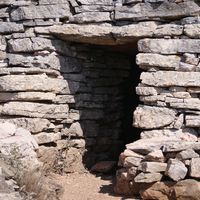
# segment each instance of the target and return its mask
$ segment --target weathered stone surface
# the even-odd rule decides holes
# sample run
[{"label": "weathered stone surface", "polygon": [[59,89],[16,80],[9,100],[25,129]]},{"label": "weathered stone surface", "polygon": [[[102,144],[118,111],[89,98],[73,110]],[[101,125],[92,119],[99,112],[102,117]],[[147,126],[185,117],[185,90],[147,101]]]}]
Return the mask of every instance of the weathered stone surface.
[{"label": "weathered stone surface", "polygon": [[92,0],[78,0],[79,3],[85,5],[112,5],[113,3],[113,1],[111,0],[98,0],[100,1]]},{"label": "weathered stone surface", "polygon": [[45,144],[53,142],[57,142],[56,141],[61,139],[61,133],[51,133],[41,132],[41,133],[34,135],[34,137],[37,143],[40,144]]},{"label": "weathered stone surface", "polygon": [[31,117],[48,118],[52,119],[61,118],[67,118],[69,109],[68,105],[60,105],[35,103],[25,102],[12,102],[4,104],[4,105],[2,109],[2,114],[7,115],[24,116]]},{"label": "weathered stone surface", "polygon": [[141,78],[143,84],[159,87],[169,87],[174,86],[193,87],[199,87],[200,85],[200,73],[198,72],[185,72],[167,71],[160,71],[156,72],[144,72],[142,73],[140,78]]},{"label": "weathered stone surface", "polygon": [[181,58],[178,56],[171,55],[169,56],[157,54],[147,53],[139,53],[136,58],[136,61],[138,65],[142,68],[147,69],[151,67],[157,67],[161,69],[172,69],[172,70],[178,67],[179,67],[180,62]]},{"label": "weathered stone surface", "polygon": [[146,154],[145,160],[147,161],[160,162],[164,162],[165,160],[164,156],[161,150],[157,150],[150,152],[147,156]]},{"label": "weathered stone surface", "polygon": [[83,137],[84,135],[83,128],[82,128],[80,123],[78,122],[76,122],[72,124],[69,129],[65,128],[67,129],[63,129],[61,133],[63,134],[61,135],[69,136],[69,137],[73,136],[78,137]]},{"label": "weathered stone surface", "polygon": [[138,47],[139,51],[149,53],[154,53],[169,54],[188,53],[200,53],[200,51],[198,47],[200,44],[200,40],[196,39],[169,39],[171,40],[165,39],[143,39],[138,42]]},{"label": "weathered stone surface", "polygon": [[70,17],[69,20],[72,23],[92,23],[107,22],[111,21],[110,12],[85,12],[83,13],[77,14]]},{"label": "weathered stone surface", "polygon": [[123,166],[126,167],[131,167],[136,166],[136,167],[140,165],[140,163],[142,160],[142,158],[138,157],[127,157],[124,159]]},{"label": "weathered stone surface", "polygon": [[167,168],[165,172],[165,175],[169,176],[172,180],[177,181],[184,179],[186,175],[188,170],[187,169],[183,163],[183,162],[180,161],[175,159],[169,159],[167,166]]},{"label": "weathered stone surface", "polygon": [[10,122],[10,123],[14,124],[19,127],[23,127],[22,128],[26,129],[32,133],[36,133],[41,132],[49,127],[51,123],[50,122],[49,120],[40,118],[21,118],[15,117],[17,118],[2,118],[0,119],[0,123]]},{"label": "weathered stone surface", "polygon": [[155,107],[145,106],[139,106],[141,107],[137,107],[136,111],[134,113],[134,120],[133,124],[136,128],[137,127],[145,129],[157,128],[166,126],[172,123],[175,119],[176,111],[166,108]]},{"label": "weathered stone surface", "polygon": [[1,124],[0,125],[0,139],[4,139],[4,138],[13,136],[15,134],[16,130],[16,126],[13,124],[6,122]]},{"label": "weathered stone surface", "polygon": [[197,141],[198,133],[193,129],[185,128],[187,129],[178,129],[180,130],[172,129],[167,129],[157,130],[143,131],[141,134],[141,138],[144,139],[160,137],[167,137],[171,139],[175,138],[176,139],[182,139],[188,141],[193,141],[193,142]]},{"label": "weathered stone surface", "polygon": [[182,35],[183,31],[183,26],[174,24],[166,24],[162,25],[159,25],[155,31],[154,34],[154,36],[160,37],[165,36],[177,36]]},{"label": "weathered stone surface", "polygon": [[163,137],[159,137],[147,139],[141,139],[133,143],[128,144],[127,143],[126,148],[134,151],[145,155],[153,151],[162,149],[163,152],[176,152],[181,151],[186,149],[191,148],[195,150],[200,149],[199,142],[188,142],[187,140],[181,139],[183,140],[179,139],[172,138],[161,136]]},{"label": "weathered stone surface", "polygon": [[61,79],[50,78],[47,76],[43,74],[44,75],[9,75],[1,77],[0,78],[0,91],[45,91],[51,91],[60,92],[66,89],[67,90],[69,94],[69,90],[68,85],[66,81]]},{"label": "weathered stone surface", "polygon": [[21,52],[28,53],[38,51],[47,51],[51,52],[55,51],[63,54],[64,55],[72,56],[74,53],[72,49],[70,49],[69,45],[60,40],[54,39],[50,39],[39,37],[34,37],[32,38],[28,38],[12,39],[8,41],[9,51],[10,52]]},{"label": "weathered stone surface", "polygon": [[36,6],[32,5],[27,7],[20,7],[15,10],[11,12],[11,19],[14,21],[26,20],[30,19],[34,19],[59,18],[67,18],[71,15],[69,6],[66,2],[65,4],[61,4],[41,6]]},{"label": "weathered stone surface", "polygon": [[[152,4],[141,3],[131,6],[131,10],[129,6],[117,7],[115,17],[116,20],[139,20],[148,18],[149,19],[155,18],[170,19],[175,19],[196,14],[196,13],[200,12],[200,8],[199,7],[195,2],[191,1],[187,1],[178,4],[170,2],[163,2],[162,4],[155,8]],[[167,11],[171,10],[170,11],[170,12]]]},{"label": "weathered stone surface", "polygon": [[177,159],[184,160],[195,158],[199,158],[199,154],[197,154],[194,150],[190,149],[189,149],[182,151],[177,154],[176,157]]},{"label": "weathered stone surface", "polygon": [[186,123],[186,127],[199,127],[200,125],[200,116],[198,115],[186,115],[185,119]]},{"label": "weathered stone surface", "polygon": [[167,164],[166,163],[154,162],[143,162],[139,165],[138,170],[139,170],[146,173],[148,172],[151,173],[164,172],[166,170],[167,166]]},{"label": "weathered stone surface", "polygon": [[200,178],[200,158],[192,158],[190,165],[190,176],[194,178]]},{"label": "weathered stone surface", "polygon": [[106,5],[108,6],[102,5],[82,5],[80,6],[75,7],[75,12],[78,13],[91,12],[95,11],[93,12],[104,12],[108,11],[110,12],[114,11],[114,6],[109,5],[111,6]]},{"label": "weathered stone surface", "polygon": [[[135,42],[137,38],[148,36],[152,36],[157,26],[155,22],[141,22],[137,24],[126,25],[122,27],[120,27],[112,26],[108,24],[104,24],[100,26],[91,24],[89,25],[82,25],[68,24],[60,26],[54,26],[48,29],[49,32],[63,39],[68,41],[72,41],[84,43],[88,43],[106,45],[115,45],[120,44],[129,43],[130,41]],[[44,29],[39,28],[35,28],[36,32],[44,32]]]},{"label": "weathered stone surface", "polygon": [[5,34],[17,32],[23,32],[24,30],[24,28],[22,24],[18,24],[11,22],[0,22],[0,33],[3,34],[1,33]]},{"label": "weathered stone surface", "polygon": [[139,174],[134,178],[134,181],[137,183],[151,183],[155,182],[160,181],[163,175],[159,173],[143,173],[143,172]]},{"label": "weathered stone surface", "polygon": [[172,182],[158,182],[156,183],[155,183],[146,189],[140,191],[140,196],[141,194],[142,199],[147,200],[151,199],[158,200],[173,200],[170,198],[172,191],[171,187],[175,184]]},{"label": "weathered stone surface", "polygon": [[199,40],[200,36],[200,32],[199,34],[200,28],[200,24],[186,24],[184,27],[184,33],[188,36],[192,38],[198,38]]},{"label": "weathered stone surface", "polygon": [[140,86],[136,87],[136,91],[137,95],[146,96],[158,96],[160,89],[155,87],[150,87],[139,85]]},{"label": "weathered stone surface", "polygon": [[53,93],[34,92],[27,92],[11,93],[6,93],[2,92],[1,94],[0,92],[0,102],[4,102],[15,101],[17,100],[18,101],[22,100],[27,101],[53,101],[56,97],[57,96]]},{"label": "weathered stone surface", "polygon": [[[18,128],[17,130],[16,128],[14,135],[10,135],[8,132],[8,136],[4,135],[4,138],[1,137],[0,143],[1,153],[0,153],[2,158],[3,156],[5,163],[6,163],[14,167],[18,172],[18,174],[23,174],[26,170],[29,171],[33,170],[39,167],[40,165],[39,160],[38,162],[37,157],[35,151],[38,147],[37,143],[31,135],[30,132],[24,129],[20,128]],[[1,126],[5,126],[2,123]]]},{"label": "weathered stone surface", "polygon": [[175,199],[180,200],[189,200],[187,199],[194,200],[198,200],[200,195],[200,185],[198,181],[190,179],[186,179],[186,180],[181,181],[176,184],[173,188],[175,196]]}]

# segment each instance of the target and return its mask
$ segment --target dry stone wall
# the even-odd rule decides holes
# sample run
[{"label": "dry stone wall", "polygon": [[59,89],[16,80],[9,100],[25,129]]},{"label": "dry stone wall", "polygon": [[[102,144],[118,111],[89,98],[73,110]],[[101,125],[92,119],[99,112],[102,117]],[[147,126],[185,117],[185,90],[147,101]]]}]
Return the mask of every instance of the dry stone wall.
[{"label": "dry stone wall", "polygon": [[[135,91],[140,97],[141,104],[134,113],[134,126],[141,129],[141,140],[126,146],[126,150],[121,154],[119,164],[121,168],[117,173],[117,180],[116,193],[136,194],[141,193],[143,199],[151,199],[148,193],[144,193],[141,189],[149,188],[154,182],[158,182],[159,189],[163,187],[165,197],[160,198],[160,193],[154,196],[154,199],[174,199],[175,197],[169,195],[185,195],[188,199],[188,194],[175,190],[183,183],[173,186],[176,182],[186,178],[198,179],[197,175],[199,170],[199,146],[200,104],[199,95],[200,91],[199,42],[200,6],[198,1],[170,0],[125,0],[121,1],[101,0],[61,0],[53,1],[49,0],[27,1],[8,0],[0,2],[0,60],[1,122],[6,120],[28,129],[35,137],[39,144],[49,146],[40,148],[40,154],[44,155],[48,150],[52,149],[59,153],[59,160],[56,167],[65,166],[66,171],[80,170],[80,165],[76,165],[76,161],[81,164],[85,149],[89,150],[89,158],[95,161],[99,159],[105,160],[113,156],[116,151],[115,145],[119,144],[119,134],[121,130],[122,107],[123,91],[118,88],[129,74],[130,68],[127,57],[116,53],[107,53],[103,47],[92,45],[106,45],[112,46],[128,44],[131,52],[138,40],[138,53],[137,58],[137,64],[144,71],[141,75],[141,81]],[[151,188],[154,195],[157,185]],[[171,180],[170,184],[161,181]],[[79,43],[94,44],[88,46]],[[191,184],[199,184],[193,180]],[[187,179],[184,183],[190,184]]]}]

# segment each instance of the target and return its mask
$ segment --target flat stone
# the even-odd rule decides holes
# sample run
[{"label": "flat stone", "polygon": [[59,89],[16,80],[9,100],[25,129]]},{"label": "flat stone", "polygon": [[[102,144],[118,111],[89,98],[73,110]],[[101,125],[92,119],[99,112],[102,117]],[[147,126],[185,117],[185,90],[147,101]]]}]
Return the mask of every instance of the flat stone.
[{"label": "flat stone", "polygon": [[163,175],[159,173],[143,173],[143,172],[139,174],[134,178],[134,181],[137,183],[151,183],[155,182],[160,181]]},{"label": "flat stone", "polygon": [[0,33],[7,34],[9,33],[22,32],[24,31],[24,28],[22,24],[17,24],[13,22],[0,22]]},{"label": "flat stone", "polygon": [[50,122],[49,120],[40,118],[21,118],[18,117],[14,118],[7,118],[3,119],[3,118],[0,119],[0,123],[10,122],[11,123],[19,127],[21,127],[28,130],[32,133],[36,133],[41,132],[49,127],[51,123]]},{"label": "flat stone", "polygon": [[146,155],[145,160],[146,161],[160,162],[164,162],[165,160],[164,156],[161,150],[157,150],[153,151]]},{"label": "flat stone", "polygon": [[124,159],[123,166],[126,167],[138,167],[139,166],[141,161],[142,161],[142,158],[136,157],[127,157]]},{"label": "flat stone", "polygon": [[196,39],[155,39],[143,39],[138,41],[138,48],[140,52],[153,53],[169,54],[188,53],[200,53],[200,51],[198,48],[198,47],[200,44],[200,40]]},{"label": "flat stone", "polygon": [[185,117],[186,127],[199,127],[200,125],[200,116],[198,115],[186,115]]},{"label": "flat stone", "polygon": [[[51,28],[46,28],[48,32],[52,33],[58,37],[68,41],[72,41],[84,43],[98,44],[105,45],[113,45],[129,43],[130,41],[135,42],[136,42],[137,38],[143,37],[147,37],[153,36],[153,34],[157,26],[158,25],[154,22],[140,22],[137,24],[125,25],[121,27],[112,26],[108,24],[103,24],[100,26],[94,24],[84,25],[72,24],[68,24],[60,26],[59,25],[50,27]],[[39,28],[35,28],[36,32],[44,32],[44,29]]]},{"label": "flat stone", "polygon": [[141,67],[139,68],[147,69],[153,67],[157,67],[161,69],[170,69],[172,70],[178,68],[180,63],[181,59],[179,56],[169,55],[169,56],[157,54],[149,53],[138,53],[136,57],[136,63]]},{"label": "flat stone", "polygon": [[78,0],[79,3],[83,5],[113,5],[113,1],[111,0],[98,0],[100,1],[92,0]]},{"label": "flat stone", "polygon": [[83,128],[82,128],[80,123],[78,122],[76,122],[72,124],[69,129],[66,128],[61,131],[62,135],[68,136],[71,137],[71,136],[78,137],[83,137],[84,135]]},{"label": "flat stone", "polygon": [[167,168],[165,172],[165,175],[170,177],[171,179],[175,181],[179,181],[185,178],[186,175],[188,170],[187,169],[183,163],[183,162],[180,161],[175,159],[169,159],[167,166]]},{"label": "flat stone", "polygon": [[186,24],[184,27],[184,34],[185,34],[191,38],[195,38],[199,39],[200,37],[200,32],[199,34],[200,28],[200,24]]},{"label": "flat stone", "polygon": [[193,142],[182,139],[167,137],[162,136],[160,137],[153,138],[147,139],[141,139],[133,143],[127,144],[126,147],[128,149],[144,155],[146,155],[151,152],[157,150],[161,150],[164,152],[177,152],[191,148],[195,150],[196,150],[200,149],[200,145],[199,142]]},{"label": "flat stone", "polygon": [[0,78],[0,91],[4,91],[2,92],[9,91],[7,92],[12,91],[14,92],[19,91],[51,91],[58,92],[58,93],[64,90],[68,91],[69,94],[69,92],[68,83],[64,80],[60,79],[50,78],[47,76],[43,74],[41,75],[9,75],[1,77]]},{"label": "flat stone", "polygon": [[169,87],[173,86],[188,87],[200,87],[200,73],[198,72],[185,72],[167,71],[159,71],[157,72],[143,72],[140,77],[142,81],[142,83],[150,86],[159,87]]},{"label": "flat stone", "polygon": [[94,23],[105,22],[109,22],[111,21],[110,12],[82,12],[84,13],[77,14],[70,17],[69,20],[72,23],[80,23],[78,24],[85,23]]},{"label": "flat stone", "polygon": [[20,7],[16,9],[11,12],[11,17],[12,21],[28,20],[33,19],[41,19],[64,18],[68,18],[71,14],[68,2],[64,4],[49,5],[41,6],[43,5],[36,6],[32,5],[28,6]]},{"label": "flat stone", "polygon": [[2,112],[2,114],[6,115],[23,116],[27,117],[46,118],[52,119],[61,118],[67,118],[68,116],[68,114],[69,108],[67,104],[66,105],[44,104],[38,103],[20,102],[11,102],[3,105]]},{"label": "flat stone", "polygon": [[194,178],[200,178],[200,158],[192,158],[190,165],[190,176]]},{"label": "flat stone", "polygon": [[198,139],[198,134],[194,129],[186,128],[184,129],[178,129],[180,130],[174,129],[161,129],[157,130],[143,131],[141,134],[141,138],[144,139],[160,137],[165,137],[178,139],[182,139],[188,141],[196,142]]},{"label": "flat stone", "polygon": [[133,124],[134,126],[139,128],[148,129],[164,127],[170,124],[175,120],[176,113],[177,112],[171,109],[158,107],[142,106],[138,106],[140,107],[137,107],[134,113],[134,120]]},{"label": "flat stone", "polygon": [[[195,3],[196,2],[190,1],[182,2],[177,4],[172,2],[164,1],[162,4],[156,7],[153,6],[154,4],[141,3],[135,4],[130,7],[131,6],[121,6],[116,8],[115,19],[116,20],[136,20],[134,21],[140,20],[157,18],[166,19],[177,19],[193,15],[199,12],[200,10],[199,6]],[[170,11],[170,12],[167,11],[171,10]]]},{"label": "flat stone", "polygon": [[58,131],[58,133],[50,133],[42,132],[40,133],[39,133],[35,135],[34,136],[35,139],[37,143],[41,145],[42,144],[47,144],[52,142],[56,142],[56,141],[61,139],[61,135]]},{"label": "flat stone", "polygon": [[167,166],[167,164],[166,163],[154,162],[143,162],[138,166],[138,170],[143,172],[146,173],[148,172],[151,173],[164,172],[166,170]]},{"label": "flat stone", "polygon": [[27,92],[11,93],[7,92],[7,93],[2,92],[0,96],[0,102],[4,102],[15,101],[17,100],[18,101],[22,100],[27,101],[53,101],[56,97],[57,96],[53,93],[49,93],[45,92],[47,93],[39,92]]},{"label": "flat stone", "polygon": [[192,149],[189,149],[182,151],[177,154],[176,157],[177,159],[181,160],[185,160],[195,158],[199,158],[199,154],[198,154]]}]

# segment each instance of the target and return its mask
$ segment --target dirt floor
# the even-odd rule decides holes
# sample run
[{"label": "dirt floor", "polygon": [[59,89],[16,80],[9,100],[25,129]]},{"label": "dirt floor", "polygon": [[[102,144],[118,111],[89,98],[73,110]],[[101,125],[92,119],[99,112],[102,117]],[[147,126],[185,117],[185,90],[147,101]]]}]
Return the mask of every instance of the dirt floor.
[{"label": "dirt floor", "polygon": [[113,177],[111,176],[97,176],[87,173],[83,174],[73,173],[74,174],[69,174],[61,177],[59,178],[59,182],[63,187],[65,191],[62,197],[62,200],[140,200],[126,197],[122,197],[114,195],[113,188]]}]

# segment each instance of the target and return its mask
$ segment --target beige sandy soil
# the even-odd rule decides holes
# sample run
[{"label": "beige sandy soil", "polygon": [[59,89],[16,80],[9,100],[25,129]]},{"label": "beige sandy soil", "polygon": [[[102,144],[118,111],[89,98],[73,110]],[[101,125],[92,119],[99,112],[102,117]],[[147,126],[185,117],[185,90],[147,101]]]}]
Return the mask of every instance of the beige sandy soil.
[{"label": "beige sandy soil", "polygon": [[116,196],[113,191],[113,185],[112,181],[113,177],[111,176],[98,176],[100,177],[87,173],[83,174],[73,173],[75,174],[70,174],[63,176],[59,178],[58,183],[62,185],[64,187],[65,191],[62,197],[62,200],[131,200],[129,199],[134,200],[133,198],[124,197],[120,196]]}]

